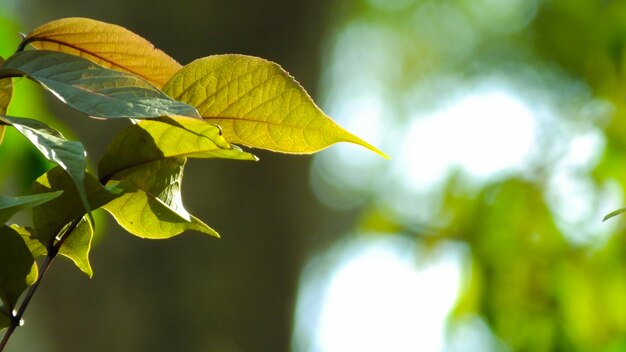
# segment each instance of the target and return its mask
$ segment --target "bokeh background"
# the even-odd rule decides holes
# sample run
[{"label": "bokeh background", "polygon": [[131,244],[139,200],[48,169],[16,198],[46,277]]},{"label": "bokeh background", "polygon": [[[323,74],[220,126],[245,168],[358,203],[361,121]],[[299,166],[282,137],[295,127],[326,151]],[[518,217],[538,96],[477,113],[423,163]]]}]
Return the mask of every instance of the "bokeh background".
[{"label": "bokeh background", "polygon": [[[621,216],[602,223],[602,216],[626,204],[626,0],[372,0],[178,1],[0,0],[0,56],[10,56],[19,40],[16,34],[61,17],[82,16],[120,24],[147,38],[182,63],[215,53],[246,53],[279,62],[305,86],[323,109],[341,124],[392,156],[389,162],[357,146],[337,145],[313,157],[281,155],[258,151],[260,163],[196,159],[188,166],[183,190],[187,208],[222,234],[220,241],[191,232],[167,241],[141,240],[128,235],[102,214],[98,227],[100,233],[91,254],[95,277],[89,280],[66,261],[59,260],[44,281],[26,315],[26,325],[13,336],[8,351],[612,351],[626,351],[626,224]],[[103,152],[107,142],[126,122],[89,120],[63,107],[24,78],[16,83],[16,97],[10,112],[17,116],[38,117],[84,142],[93,161]],[[0,147],[0,188],[3,194],[22,194],[46,166],[34,150],[10,132]]]}]

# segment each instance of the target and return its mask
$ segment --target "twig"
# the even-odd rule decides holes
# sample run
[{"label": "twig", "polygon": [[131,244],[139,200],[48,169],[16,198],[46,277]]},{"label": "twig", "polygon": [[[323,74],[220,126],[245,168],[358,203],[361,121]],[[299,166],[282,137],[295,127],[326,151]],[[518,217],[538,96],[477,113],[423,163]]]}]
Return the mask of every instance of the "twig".
[{"label": "twig", "polygon": [[0,342],[0,352],[2,352],[7,344],[11,336],[18,326],[21,326],[22,318],[33,296],[57,254],[58,254],[61,247],[65,241],[77,227],[83,217],[76,219],[63,231],[62,229],[61,237],[55,245],[48,247],[48,252],[40,270],[37,279],[29,289],[15,314],[11,313],[9,326],[2,339]]}]

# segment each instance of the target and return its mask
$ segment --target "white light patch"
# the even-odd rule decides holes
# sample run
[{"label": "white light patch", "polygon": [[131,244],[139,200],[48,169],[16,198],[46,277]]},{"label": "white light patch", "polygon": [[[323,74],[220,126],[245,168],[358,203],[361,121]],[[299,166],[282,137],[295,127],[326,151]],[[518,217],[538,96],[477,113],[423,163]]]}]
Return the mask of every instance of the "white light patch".
[{"label": "white light patch", "polygon": [[616,223],[601,223],[600,219],[612,210],[621,207],[623,203],[623,198],[618,186],[607,183],[600,186],[596,185],[590,175],[602,156],[606,141],[602,132],[590,124],[584,132],[574,131],[567,133],[569,140],[562,143],[564,147],[564,154],[556,163],[548,178],[546,199],[555,217],[556,223],[571,242],[578,244],[592,244],[601,245],[615,230]]},{"label": "white light patch", "polygon": [[465,96],[447,107],[428,116],[414,119],[408,130],[400,159],[405,161],[402,166],[405,180],[413,189],[420,190],[428,189],[445,180],[447,175],[457,167],[471,176],[483,180],[502,172],[520,169],[530,155],[535,137],[536,122],[532,110],[517,98],[503,91],[495,90]]},{"label": "white light patch", "polygon": [[[309,274],[316,269],[304,273],[298,304],[294,349],[300,351],[400,351],[440,351],[444,345],[444,333],[445,319],[455,301],[459,291],[460,271],[459,259],[449,247],[439,255],[434,255],[433,260],[420,267],[416,266],[415,248],[407,238],[387,237],[364,244],[353,245],[339,255],[338,265],[321,277]],[[322,266],[325,261],[316,260],[312,262]],[[317,304],[312,300],[313,296],[318,299]]]}]

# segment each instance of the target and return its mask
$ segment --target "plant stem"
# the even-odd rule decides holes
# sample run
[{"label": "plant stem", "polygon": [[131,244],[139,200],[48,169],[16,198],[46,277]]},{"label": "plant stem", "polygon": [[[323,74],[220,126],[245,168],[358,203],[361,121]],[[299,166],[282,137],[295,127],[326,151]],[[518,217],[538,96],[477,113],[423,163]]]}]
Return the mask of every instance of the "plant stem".
[{"label": "plant stem", "polygon": [[3,351],[5,347],[8,342],[9,338],[15,329],[16,327],[17,326],[11,323],[8,328],[5,334],[0,342],[0,351]]},{"label": "plant stem", "polygon": [[40,270],[37,279],[28,290],[16,313],[11,312],[10,323],[0,343],[0,352],[2,352],[7,344],[11,336],[17,327],[21,325],[22,318],[35,292],[36,291],[45,275],[64,242],[76,228],[80,222],[82,218],[72,220],[74,221],[67,227],[59,241],[48,249],[48,252]]},{"label": "plant stem", "polygon": [[8,341],[15,329],[19,326],[24,313],[32,298],[53,260],[56,255],[47,255],[40,271],[37,279],[33,285],[29,289],[16,314],[11,313],[12,315],[10,318],[10,324],[0,344],[0,352],[3,351]]}]

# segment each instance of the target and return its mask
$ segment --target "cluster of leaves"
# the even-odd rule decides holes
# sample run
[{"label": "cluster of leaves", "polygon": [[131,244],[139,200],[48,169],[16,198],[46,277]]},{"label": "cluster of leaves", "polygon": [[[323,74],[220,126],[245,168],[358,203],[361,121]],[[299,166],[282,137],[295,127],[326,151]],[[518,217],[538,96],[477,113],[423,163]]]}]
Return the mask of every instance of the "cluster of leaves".
[{"label": "cluster of leaves", "polygon": [[[0,196],[0,330],[17,324],[29,297],[18,307],[20,297],[29,286],[36,287],[51,260],[58,254],[70,258],[87,276],[94,274],[88,259],[94,230],[93,209],[104,208],[129,233],[143,238],[164,239],[192,230],[219,237],[216,231],[184,209],[180,192],[184,166],[188,158],[220,158],[240,160],[258,160],[255,156],[234,144],[286,153],[307,154],[316,152],[338,142],[349,142],[361,145],[385,157],[383,153],[342,128],[320,110],[300,85],[278,65],[260,58],[241,55],[215,55],[199,59],[183,67],[173,59],[136,34],[122,27],[85,18],[67,18],[44,24],[25,36],[16,53],[0,64],[0,141],[7,127],[14,128],[31,142],[45,157],[57,165],[34,181],[31,194],[14,197]],[[35,119],[7,115],[14,77],[26,77],[38,83],[66,104],[90,117],[105,119],[128,118],[131,124],[114,137],[98,164],[97,176],[86,171],[86,150],[80,142],[67,140],[55,129]],[[14,214],[25,209],[32,209],[32,228],[7,223]],[[39,270],[36,260],[45,257],[44,265]]]}]

